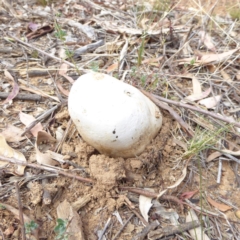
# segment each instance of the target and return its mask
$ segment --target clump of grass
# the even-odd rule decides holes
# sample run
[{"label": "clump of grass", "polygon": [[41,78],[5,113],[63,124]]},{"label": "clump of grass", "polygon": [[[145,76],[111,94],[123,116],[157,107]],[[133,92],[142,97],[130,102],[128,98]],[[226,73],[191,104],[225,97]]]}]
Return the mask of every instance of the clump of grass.
[{"label": "clump of grass", "polygon": [[37,3],[45,7],[46,6],[51,3],[51,0],[37,0]]},{"label": "clump of grass", "polygon": [[231,9],[229,13],[233,20],[239,20],[240,18],[240,8],[234,8],[232,9]]},{"label": "clump of grass", "polygon": [[64,41],[65,41],[65,38],[67,34],[65,33],[67,32],[63,30],[60,25],[56,22],[54,24],[55,31],[56,29],[55,35],[59,40]]},{"label": "clump of grass", "polygon": [[197,128],[197,129],[194,136],[188,143],[188,149],[183,155],[183,157],[188,158],[193,157],[191,156],[196,156],[202,151],[210,148],[216,144],[223,134],[227,129],[229,127],[223,127],[225,128],[220,128],[214,132],[207,130],[203,130],[199,128]]}]

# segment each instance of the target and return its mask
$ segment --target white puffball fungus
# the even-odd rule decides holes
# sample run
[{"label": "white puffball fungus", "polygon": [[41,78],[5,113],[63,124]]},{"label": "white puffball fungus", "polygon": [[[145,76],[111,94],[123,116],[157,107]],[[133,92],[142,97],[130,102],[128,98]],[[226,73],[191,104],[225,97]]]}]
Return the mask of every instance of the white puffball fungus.
[{"label": "white puffball fungus", "polygon": [[136,88],[130,85],[120,81],[115,78],[105,74],[99,73],[89,73],[83,75],[76,80],[73,85],[70,92],[68,102],[69,113],[80,134],[84,140],[98,150],[100,153],[114,157],[133,157],[143,152],[145,148],[160,130],[162,123],[162,116],[158,107]]}]

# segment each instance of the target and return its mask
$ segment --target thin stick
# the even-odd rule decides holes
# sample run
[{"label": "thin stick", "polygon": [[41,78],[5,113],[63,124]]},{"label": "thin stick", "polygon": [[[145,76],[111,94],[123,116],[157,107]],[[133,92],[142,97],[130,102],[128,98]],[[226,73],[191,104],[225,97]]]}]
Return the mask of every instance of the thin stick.
[{"label": "thin stick", "polygon": [[190,105],[175,101],[164,98],[154,94],[150,94],[152,95],[159,100],[167,103],[172,104],[179,107],[184,107],[184,108],[199,112],[205,115],[207,115],[217,119],[231,124],[235,126],[240,127],[240,123],[230,120],[222,116],[216,114],[212,112],[207,111],[200,108],[195,107]]},{"label": "thin stick", "polygon": [[22,209],[22,205],[20,195],[18,183],[16,181],[15,185],[17,198],[18,202],[19,216],[20,221],[22,230],[22,239],[25,240],[26,240],[26,236],[25,227],[23,213]]},{"label": "thin stick", "polygon": [[[70,62],[63,59],[57,57],[53,55],[51,55],[40,49],[34,46],[22,41],[11,34],[9,34],[9,37],[12,38],[18,42],[26,46],[35,50],[44,55],[49,57],[50,58],[54,59],[61,63],[63,62],[74,68],[76,68],[76,66]],[[87,71],[83,69],[78,67],[78,70],[81,70],[85,72]]]},{"label": "thin stick", "polygon": [[122,226],[121,228],[116,234],[113,238],[112,240],[116,240],[119,236],[128,223],[132,218],[134,215],[133,213],[126,221]]},{"label": "thin stick", "polygon": [[[21,93],[18,93],[17,96],[14,97],[14,100],[27,100],[36,101],[40,101],[42,100],[42,96],[40,96],[36,94],[29,94],[23,93],[25,94]],[[3,99],[7,98],[9,94],[10,93],[0,92],[0,98]]]},{"label": "thin stick", "polygon": [[14,158],[10,158],[2,156],[0,156],[0,160],[3,161],[12,163],[37,169],[39,169],[55,173],[78,180],[86,183],[90,183],[93,184],[94,182],[93,180],[89,178],[85,178],[75,175],[74,175],[70,173],[59,169],[53,168],[49,166],[45,166],[37,164],[33,164],[24,162],[22,162]]},{"label": "thin stick", "polygon": [[36,120],[31,123],[30,124],[30,125],[26,127],[25,131],[20,135],[23,136],[33,128],[36,124],[40,122],[46,118],[54,111],[63,104],[61,103],[60,103],[56,105],[55,106],[48,110],[37,118]]}]

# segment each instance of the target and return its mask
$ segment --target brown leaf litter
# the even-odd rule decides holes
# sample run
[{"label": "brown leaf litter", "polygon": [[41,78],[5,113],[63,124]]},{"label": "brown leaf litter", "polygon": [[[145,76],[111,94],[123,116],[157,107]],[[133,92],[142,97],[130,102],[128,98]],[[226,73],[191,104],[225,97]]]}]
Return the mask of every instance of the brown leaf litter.
[{"label": "brown leaf litter", "polygon": [[[115,1],[41,1],[14,1],[4,0],[0,5],[1,32],[3,36],[0,40],[1,67],[0,96],[1,100],[0,129],[0,232],[0,239],[155,239],[240,239],[239,199],[240,191],[239,160],[240,147],[239,70],[239,16],[235,20],[230,17],[231,10],[240,9],[237,1],[193,1],[173,3],[167,0],[162,2],[153,0]],[[109,74],[138,88],[160,107],[163,114],[163,126],[156,137],[141,155],[126,159],[109,157],[98,153],[94,148],[83,141],[70,120],[67,108],[67,97],[72,85],[78,76],[90,71],[97,71]]]}]

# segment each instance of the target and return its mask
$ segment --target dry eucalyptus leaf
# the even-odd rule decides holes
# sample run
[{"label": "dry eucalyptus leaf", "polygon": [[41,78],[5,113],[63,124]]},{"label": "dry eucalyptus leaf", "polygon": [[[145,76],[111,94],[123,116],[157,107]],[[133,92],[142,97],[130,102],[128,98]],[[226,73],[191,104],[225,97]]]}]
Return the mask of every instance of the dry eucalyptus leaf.
[{"label": "dry eucalyptus leaf", "polygon": [[195,56],[195,57],[186,58],[177,60],[181,66],[181,64],[185,64],[187,63],[196,66],[200,65],[204,65],[213,63],[217,63],[222,62],[226,60],[231,57],[231,55],[238,51],[240,49],[238,48],[236,49],[230,50],[230,51],[218,54],[206,54],[200,57]]},{"label": "dry eucalyptus leaf", "polygon": [[79,240],[85,240],[83,232],[82,223],[80,216],[73,208],[71,204],[66,200],[65,200],[59,204],[57,208],[57,213],[58,219],[60,219],[68,221],[67,226],[66,233],[68,234],[69,232],[68,240],[74,240],[78,239]]},{"label": "dry eucalyptus leaf", "polygon": [[[24,155],[20,152],[16,150],[15,150],[8,145],[3,135],[1,133],[0,136],[0,155],[5,157],[17,159],[18,160],[25,163],[26,162],[27,162]],[[24,172],[25,166],[17,165],[15,172],[19,175],[24,175]],[[0,167],[3,167],[7,165],[9,163],[1,161],[0,162]]]},{"label": "dry eucalyptus leaf", "polygon": [[223,154],[217,151],[215,152],[214,152],[208,156],[206,161],[209,162],[217,158],[218,157],[219,157]]},{"label": "dry eucalyptus leaf", "polygon": [[14,125],[9,124],[1,133],[5,138],[6,141],[9,142],[19,142],[25,140],[26,138],[25,136],[21,136],[21,135],[24,131],[23,130],[19,128],[14,126]]},{"label": "dry eucalyptus leaf", "polygon": [[204,105],[206,108],[210,109],[208,108],[214,108],[220,101],[222,97],[222,95],[216,95],[216,96],[203,99],[198,102],[199,104]]},{"label": "dry eucalyptus leaf", "polygon": [[[200,240],[198,239],[205,240],[210,240],[210,239],[204,232],[202,228],[203,227],[199,227],[189,230],[189,232],[191,236],[194,240]],[[190,222],[195,220],[199,221],[198,217],[194,211],[193,209],[190,209],[187,216],[186,217],[186,222]]]},{"label": "dry eucalyptus leaf", "polygon": [[225,204],[219,203],[214,200],[208,196],[207,199],[208,202],[214,207],[218,209],[219,209],[219,210],[224,212],[229,210],[233,208],[232,207]]},{"label": "dry eucalyptus leaf", "polygon": [[168,188],[169,189],[177,187],[185,178],[187,173],[187,167],[184,167],[182,171],[182,175],[180,177],[176,182],[176,183],[166,188]]},{"label": "dry eucalyptus leaf", "polygon": [[[0,203],[0,207],[1,206],[9,211],[14,214],[15,218],[19,219],[19,210],[15,208],[10,205],[4,203]],[[25,225],[26,223],[30,223],[31,221],[31,220],[28,216],[23,213],[23,217]]]},{"label": "dry eucalyptus leaf", "polygon": [[213,43],[212,39],[209,34],[204,31],[199,31],[199,33],[198,33],[201,38],[201,40],[208,49],[214,52],[216,52],[216,49]]},{"label": "dry eucalyptus leaf", "polygon": [[[53,137],[46,132],[42,131],[39,131],[37,135],[37,139],[35,143],[36,157],[37,162],[41,164],[51,165],[53,166],[57,165],[57,162],[52,159],[51,154],[46,151],[49,150],[50,144],[51,143],[55,143],[56,141]],[[40,147],[44,147],[44,149],[40,151],[39,148],[42,142],[47,143],[43,146]]]},{"label": "dry eucalyptus leaf", "polygon": [[[148,222],[148,213],[153,204],[152,203],[152,198],[141,195],[139,197],[139,208],[142,215],[147,222]],[[147,189],[150,190],[152,189]]]},{"label": "dry eucalyptus leaf", "polygon": [[[30,125],[30,124],[36,120],[33,116],[22,112],[19,113],[20,120],[26,127]],[[41,123],[38,123],[29,131],[34,135],[32,136],[37,137],[38,132],[43,130],[42,124]]]}]

